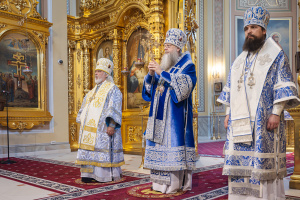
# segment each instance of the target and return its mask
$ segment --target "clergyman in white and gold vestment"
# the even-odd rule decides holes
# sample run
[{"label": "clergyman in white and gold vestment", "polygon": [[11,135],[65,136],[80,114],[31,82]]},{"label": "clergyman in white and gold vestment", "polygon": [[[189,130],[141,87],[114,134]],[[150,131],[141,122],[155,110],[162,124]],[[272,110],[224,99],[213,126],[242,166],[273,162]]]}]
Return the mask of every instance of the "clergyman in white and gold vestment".
[{"label": "clergyman in white and gold vestment", "polygon": [[283,110],[297,106],[300,102],[287,57],[281,48],[271,37],[266,40],[266,31],[270,16],[269,12],[265,9],[261,7],[253,7],[246,10],[244,17],[244,25],[245,41],[243,47],[243,51],[236,59],[232,65],[226,84],[218,100],[220,102],[227,105],[226,115],[224,125],[227,130],[227,139],[225,143],[225,158],[223,170],[223,175],[228,175],[229,191],[229,200],[257,199],[274,200],[285,199],[283,179],[287,174],[286,165],[286,138],[284,124],[284,117]]},{"label": "clergyman in white and gold vestment", "polygon": [[111,75],[113,68],[113,63],[108,59],[102,58],[97,61],[95,72],[95,79],[96,85],[85,97],[77,117],[77,122],[81,124],[79,139],[79,147],[77,157],[76,164],[81,165],[81,176],[82,182],[88,183],[97,181],[102,182],[116,181],[121,179],[122,170],[120,166],[124,164],[124,159],[122,143],[121,130],[120,131],[122,116],[122,94],[117,86],[113,82]]}]

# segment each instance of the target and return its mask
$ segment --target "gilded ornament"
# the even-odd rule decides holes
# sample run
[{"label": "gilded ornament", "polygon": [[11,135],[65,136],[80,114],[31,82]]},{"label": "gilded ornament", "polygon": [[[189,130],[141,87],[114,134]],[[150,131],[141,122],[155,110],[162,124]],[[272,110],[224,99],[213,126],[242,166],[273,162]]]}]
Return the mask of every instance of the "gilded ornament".
[{"label": "gilded ornament", "polygon": [[78,100],[77,105],[77,111],[79,111],[81,107],[81,102],[82,101]]},{"label": "gilded ornament", "polygon": [[134,142],[141,142],[142,140],[142,127],[138,126],[128,126],[128,137],[129,141]]},{"label": "gilded ornament", "polygon": [[92,42],[89,40],[84,40],[80,41],[80,48],[83,49],[91,49],[92,47]]},{"label": "gilded ornament", "polygon": [[77,87],[80,88],[81,87],[81,83],[82,81],[80,75],[78,73],[77,82]]},{"label": "gilded ornament", "polygon": [[[164,40],[164,6],[163,0],[158,0],[154,1],[148,0],[127,0],[115,1],[97,0],[83,1],[81,3],[84,17],[77,18],[68,16],[68,39],[76,40],[76,43],[73,55],[78,57],[69,58],[70,60],[74,58],[79,62],[74,62],[74,66],[68,66],[73,74],[68,76],[76,80],[73,81],[69,80],[69,95],[74,97],[69,99],[69,103],[73,104],[73,99],[75,99],[75,105],[70,113],[69,124],[74,123],[74,117],[80,109],[82,100],[85,94],[89,92],[94,83],[92,81],[93,73],[93,69],[98,53],[98,48],[104,41],[113,40],[112,50],[114,67],[114,79],[115,83],[121,90],[124,95],[124,104],[126,104],[127,94],[125,83],[127,79],[120,74],[127,63],[126,54],[126,50],[127,46],[125,40],[129,38],[131,34],[136,28],[136,26],[140,26],[148,30],[153,34],[153,40],[158,44],[153,46],[153,50],[156,54],[155,58],[159,59],[163,51],[162,45]],[[139,152],[142,139],[142,126],[131,126],[129,135],[128,128],[128,124],[136,123],[136,116],[129,111],[128,121],[124,124],[122,129],[129,144],[125,148],[125,152],[129,149],[137,149],[133,151]],[[77,141],[73,139],[76,131],[78,135],[79,128],[75,129],[75,124],[73,130],[70,126],[70,143],[72,147],[77,148]],[[128,137],[132,138],[129,141]],[[152,10],[149,9],[150,5]]]},{"label": "gilded ornament", "polygon": [[82,50],[81,49],[77,49],[76,53],[77,51],[77,61],[80,62],[81,60]]},{"label": "gilded ornament", "polygon": [[39,2],[38,2],[34,0],[33,3],[33,8],[35,9],[32,9],[33,13],[28,16],[30,17],[40,19],[45,20],[47,19],[43,19],[38,12],[37,13],[36,6],[37,6]]},{"label": "gilded ornament", "polygon": [[[23,10],[31,8],[31,2],[28,0],[11,0],[10,2],[10,6],[14,7],[18,10],[18,14],[23,14],[22,10],[23,12]],[[26,14],[29,12],[25,13]]]},{"label": "gilded ornament", "polygon": [[68,40],[68,47],[72,49],[75,49],[76,47],[76,43],[77,45],[76,41],[72,40]]},{"label": "gilded ornament", "polygon": [[8,6],[6,2],[1,2],[0,5],[0,10],[7,11],[8,11]]},{"label": "gilded ornament", "polygon": [[80,3],[80,10],[82,10],[84,14],[84,17],[88,17],[91,13],[90,10],[92,10],[95,6],[95,4],[93,0],[82,0]]},{"label": "gilded ornament", "polygon": [[101,29],[107,26],[107,21],[104,21],[100,22],[94,26],[92,28],[93,31],[98,31],[96,30]]},{"label": "gilded ornament", "polygon": [[73,52],[71,47],[74,47],[73,50],[75,47],[75,43],[76,45],[75,41],[68,40],[69,51],[68,52],[69,64],[68,75],[68,106],[69,104],[68,109],[70,115],[73,114],[74,102],[74,98],[73,94],[74,86],[73,82],[74,82],[73,78],[74,68],[74,63]]},{"label": "gilded ornament", "polygon": [[126,25],[125,28],[124,32],[126,36],[133,28],[135,29],[138,23],[139,24],[143,24],[141,23],[147,24],[147,20],[145,16],[141,11],[137,11],[134,15],[130,17],[125,17],[127,16],[123,17],[126,19],[124,20]]},{"label": "gilded ornament", "polygon": [[109,14],[110,22],[111,23],[115,21],[116,21],[117,12],[114,12]]},{"label": "gilded ornament", "polygon": [[77,141],[77,124],[75,123],[71,123],[70,130],[71,137],[71,141],[73,142]]},{"label": "gilded ornament", "polygon": [[0,24],[0,29],[4,28],[8,25],[5,24]]},{"label": "gilded ornament", "polygon": [[44,34],[36,31],[32,31],[33,33],[37,35],[40,40],[42,44],[45,44],[45,40],[43,39],[45,39]]},{"label": "gilded ornament", "polygon": [[83,76],[84,74],[83,80],[84,94],[87,94],[89,92],[90,80],[90,75],[89,71],[90,63],[90,55],[88,51],[88,50],[87,48],[83,54]]},{"label": "gilded ornament", "polygon": [[71,93],[69,93],[68,98],[68,109],[69,115],[73,114],[73,110],[74,106],[73,108],[74,102],[73,94]]}]

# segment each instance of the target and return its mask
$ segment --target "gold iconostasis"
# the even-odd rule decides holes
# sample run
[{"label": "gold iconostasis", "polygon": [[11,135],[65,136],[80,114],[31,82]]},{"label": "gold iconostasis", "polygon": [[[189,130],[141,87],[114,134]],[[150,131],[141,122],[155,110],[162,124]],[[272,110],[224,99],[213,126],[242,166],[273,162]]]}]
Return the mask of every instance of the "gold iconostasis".
[{"label": "gold iconostasis", "polygon": [[[146,128],[149,108],[149,102],[145,102],[142,98],[143,77],[148,73],[148,64],[150,59],[155,59],[159,61],[163,53],[163,44],[166,32],[169,28],[178,27],[190,33],[196,30],[191,30],[196,23],[194,18],[188,18],[195,10],[196,1],[185,1],[181,0],[177,1],[157,0],[113,0],[111,1],[82,1],[80,5],[82,16],[78,17],[68,16],[68,30],[69,88],[69,137],[71,149],[75,151],[78,147],[78,133],[80,128],[75,120],[85,94],[94,86],[94,72],[96,61],[100,58],[104,57],[113,61],[114,65],[113,76],[115,84],[119,87],[123,95],[123,111],[122,128],[123,146],[125,153],[131,153],[140,154],[142,151],[142,135]],[[194,122],[195,130],[197,136],[197,119],[198,115],[196,113]],[[194,92],[195,111],[197,108],[197,92]],[[196,47],[191,50],[193,56],[195,57]],[[173,20],[176,19],[187,19],[186,21],[182,20]],[[192,38],[188,41],[194,42]]]},{"label": "gold iconostasis", "polygon": [[[36,10],[37,2],[34,0],[25,0],[21,2],[11,1],[1,1],[0,4],[0,92],[0,111],[5,111],[0,113],[0,125],[7,126],[11,129],[15,129],[21,132],[25,129],[31,129],[36,126],[50,122],[52,118],[47,106],[47,97],[46,62],[46,52],[49,34],[49,28],[53,25],[46,20],[42,18]],[[9,107],[9,117],[7,111]],[[7,100],[7,106],[5,103]]]}]

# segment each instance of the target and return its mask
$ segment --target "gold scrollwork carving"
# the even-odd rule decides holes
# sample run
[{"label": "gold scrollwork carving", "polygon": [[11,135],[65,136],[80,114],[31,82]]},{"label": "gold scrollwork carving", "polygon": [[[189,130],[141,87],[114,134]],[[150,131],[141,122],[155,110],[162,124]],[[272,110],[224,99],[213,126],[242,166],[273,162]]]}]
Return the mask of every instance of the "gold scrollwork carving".
[{"label": "gold scrollwork carving", "polygon": [[[121,72],[127,64],[127,54],[126,56],[127,47],[126,42],[138,26],[148,30],[151,34],[151,39],[158,44],[150,47],[155,55],[154,59],[159,59],[163,51],[162,47],[165,33],[164,4],[164,0],[121,0],[116,1],[102,0],[81,0],[81,8],[83,15],[82,17],[76,17],[68,16],[68,39],[76,41],[76,45],[73,51],[73,74],[74,82],[69,87],[74,99],[74,107],[69,119],[70,129],[70,144],[74,135],[71,129],[72,123],[74,123],[74,118],[80,109],[82,100],[84,96],[92,87],[93,68],[96,63],[96,59],[100,52],[101,45],[105,46],[108,39],[113,42],[109,49],[114,63],[114,82],[121,90],[125,97],[127,94],[127,88],[125,82],[126,78],[122,76]],[[135,126],[131,123],[136,122],[136,118],[129,117],[127,122],[123,126],[126,137],[128,137],[128,125],[132,126],[130,129],[130,140],[127,146],[123,143],[125,151],[140,152],[140,145],[142,138],[142,132],[141,127]],[[78,126],[76,132],[80,131]],[[73,103],[72,99],[68,100]]]},{"label": "gold scrollwork carving", "polygon": [[37,35],[40,40],[42,44],[45,44],[45,38],[44,34],[36,31],[32,31],[33,33]]},{"label": "gold scrollwork carving", "polygon": [[18,14],[23,14],[23,10],[31,8],[30,1],[28,0],[11,0],[10,3],[10,5],[14,7],[19,11]]},{"label": "gold scrollwork carving", "polygon": [[76,30],[80,33],[91,32],[92,28],[92,26],[88,24],[81,24],[79,25],[75,25],[75,30]]},{"label": "gold scrollwork carving", "polygon": [[82,51],[81,49],[77,49],[76,54],[77,52],[77,61],[80,62],[81,61]]},{"label": "gold scrollwork carving", "polygon": [[1,2],[0,5],[0,10],[7,11],[8,11],[8,6],[6,2]]},{"label": "gold scrollwork carving", "polygon": [[69,40],[68,43],[69,48],[68,49],[68,61],[69,59],[68,66],[68,101],[68,110],[70,115],[73,114],[74,102],[74,79],[74,65],[73,50],[75,47],[75,41]]},{"label": "gold scrollwork carving", "polygon": [[134,142],[141,142],[142,140],[142,127],[140,126],[128,126],[128,137],[129,141]]},{"label": "gold scrollwork carving", "polygon": [[68,97],[68,106],[69,104],[68,109],[69,115],[73,114],[73,110],[75,109],[73,109],[74,105],[73,107],[74,103],[74,99],[72,94],[71,93]]},{"label": "gold scrollwork carving", "polygon": [[72,40],[68,40],[68,47],[72,49],[75,49],[76,47],[76,41]]},{"label": "gold scrollwork carving", "polygon": [[4,28],[8,25],[5,24],[0,24],[0,29]]},{"label": "gold scrollwork carving", "polygon": [[68,23],[67,28],[68,32],[74,32],[75,30],[75,25],[73,24]]},{"label": "gold scrollwork carving", "polygon": [[297,108],[292,108],[287,110],[288,112],[293,113],[299,113],[300,111],[300,106],[295,107]]},{"label": "gold scrollwork carving", "polygon": [[127,35],[130,30],[133,30],[131,29],[137,25],[135,24],[139,24],[143,22],[146,24],[147,24],[147,20],[145,16],[142,12],[138,10],[133,16],[129,17],[125,16],[124,18],[126,25],[124,32],[125,35]]},{"label": "gold scrollwork carving", "polygon": [[95,2],[92,0],[83,0],[85,1],[81,1],[80,4],[80,11],[81,9],[84,13],[84,16],[88,16],[92,13],[90,12],[94,7],[95,9]]},{"label": "gold scrollwork carving", "polygon": [[37,50],[36,57],[38,61],[36,68],[38,72],[37,78],[39,91],[38,90],[37,106],[32,106],[24,108],[22,105],[17,105],[15,109],[10,109],[9,122],[7,125],[5,113],[0,114],[0,124],[3,126],[7,126],[12,129],[17,129],[21,132],[25,129],[31,129],[35,126],[51,121],[52,117],[48,109],[47,101],[48,97],[46,80],[43,78],[47,76],[46,65],[47,61],[45,56],[46,50],[46,39],[50,33],[49,34],[49,29],[52,25],[52,23],[40,18],[35,9],[37,4],[37,0],[0,0],[0,29],[8,32],[12,30],[19,32],[26,32],[30,33],[30,41],[36,41],[35,48]]},{"label": "gold scrollwork carving", "polygon": [[92,41],[90,40],[84,40],[80,41],[80,48],[83,49],[88,49],[92,48]]},{"label": "gold scrollwork carving", "polygon": [[114,76],[114,80],[115,82],[118,87],[121,87],[121,64],[122,66],[121,59],[121,51],[122,45],[121,41],[122,37],[122,31],[117,29],[114,29],[114,35],[113,33],[114,38],[113,47],[113,56],[114,70],[113,68]]},{"label": "gold scrollwork carving", "polygon": [[77,124],[75,123],[71,123],[70,128],[71,141],[73,142],[77,141]]},{"label": "gold scrollwork carving", "polygon": [[286,150],[289,152],[294,152],[294,144],[295,140],[294,142],[295,132],[295,124],[294,120],[286,120],[285,133],[286,131]]},{"label": "gold scrollwork carving", "polygon": [[99,29],[103,28],[107,26],[107,21],[104,21],[100,22],[94,26],[92,28],[93,31],[97,31]]},{"label": "gold scrollwork carving", "polygon": [[81,106],[81,102],[82,101],[78,100],[77,105],[77,112],[80,110]]},{"label": "gold scrollwork carving", "polygon": [[[20,133],[25,129],[31,129],[35,126],[42,124],[44,124],[44,121],[49,121],[52,119],[40,119],[42,118],[35,119],[31,119],[35,121],[28,121],[25,119],[27,121],[22,121],[24,120],[20,118],[21,119],[15,118],[11,118],[13,119],[9,119],[8,127],[11,129],[18,130],[20,131]],[[7,124],[6,119],[5,121],[3,117],[1,117],[1,122],[0,122],[2,126],[7,126]]]},{"label": "gold scrollwork carving", "polygon": [[77,87],[80,88],[81,87],[81,83],[82,81],[80,75],[78,73],[77,82]]},{"label": "gold scrollwork carving", "polygon": [[114,12],[109,14],[110,22],[111,23],[115,21],[116,21],[117,12]]},{"label": "gold scrollwork carving", "polygon": [[84,94],[87,94],[89,92],[90,80],[90,75],[89,71],[90,63],[90,55],[87,49],[86,49],[84,53],[83,54],[83,80]]}]

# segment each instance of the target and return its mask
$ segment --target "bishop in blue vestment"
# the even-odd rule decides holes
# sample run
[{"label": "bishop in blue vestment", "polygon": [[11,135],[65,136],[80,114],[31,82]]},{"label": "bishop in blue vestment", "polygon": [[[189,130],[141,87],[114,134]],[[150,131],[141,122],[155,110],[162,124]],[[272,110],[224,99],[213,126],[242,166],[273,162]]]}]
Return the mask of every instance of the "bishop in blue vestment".
[{"label": "bishop in blue vestment", "polygon": [[146,145],[144,163],[144,167],[152,169],[150,177],[153,184],[153,190],[159,191],[163,193],[176,193],[178,189],[190,190],[192,186],[192,172],[195,168],[195,162],[196,160],[192,120],[193,116],[192,109],[192,92],[196,83],[196,71],[189,52],[182,53],[181,51],[186,43],[187,38],[184,32],[178,29],[170,29],[167,33],[164,45],[165,53],[159,66],[155,61],[149,62],[149,73],[145,76],[142,94],[144,100],[151,102],[147,127],[145,134],[146,141]]},{"label": "bishop in blue vestment", "polygon": [[226,84],[218,100],[227,106],[226,116],[224,124],[227,129],[227,139],[225,143],[225,160],[223,170],[223,175],[228,175],[229,191],[228,199],[236,199],[240,200],[245,199],[261,199],[272,200],[285,199],[283,179],[287,174],[286,165],[286,138],[284,124],[284,115],[283,110],[297,106],[300,102],[287,57],[279,45],[271,38],[266,39],[266,31],[270,16],[269,12],[265,9],[261,7],[253,7],[246,10],[244,17],[244,24],[245,40],[242,53],[236,59],[232,65]]}]

